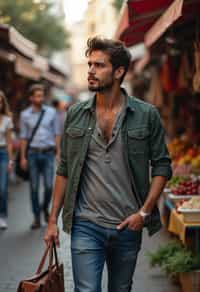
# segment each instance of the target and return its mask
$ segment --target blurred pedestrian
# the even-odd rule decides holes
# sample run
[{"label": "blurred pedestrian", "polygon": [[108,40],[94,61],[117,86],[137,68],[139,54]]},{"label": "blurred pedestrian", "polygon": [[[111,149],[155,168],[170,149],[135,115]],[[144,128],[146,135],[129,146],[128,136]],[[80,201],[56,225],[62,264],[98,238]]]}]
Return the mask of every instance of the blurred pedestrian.
[{"label": "blurred pedestrian", "polygon": [[[34,219],[30,229],[36,229],[41,227],[41,211],[43,212],[45,221],[48,222],[49,212],[48,210],[51,199],[54,174],[54,159],[56,153],[56,159],[59,160],[60,152],[60,135],[61,133],[60,126],[55,109],[51,107],[44,105],[45,97],[44,87],[40,84],[36,84],[30,87],[30,99],[31,105],[20,114],[20,137],[21,141],[20,145],[21,155],[21,166],[24,170],[28,168],[30,175],[30,188],[32,208]],[[42,205],[40,206],[39,196],[40,176],[41,175],[43,176],[44,188],[44,195]],[[39,123],[38,127],[30,144],[27,151],[26,147],[31,136],[37,123]]]},{"label": "blurred pedestrian", "polygon": [[[106,262],[108,273],[108,292],[131,292],[132,280],[141,244],[143,227],[147,226],[150,236],[158,231],[161,226],[157,202],[167,181],[171,176],[170,160],[164,138],[164,133],[158,112],[155,107],[136,98],[128,95],[121,85],[129,66],[131,59],[130,53],[121,42],[105,39],[93,38],[88,40],[86,55],[88,59],[88,86],[89,90],[96,93],[92,99],[76,104],[68,109],[62,143],[61,158],[55,182],[53,204],[48,226],[44,239],[49,244],[53,241],[59,244],[57,221],[59,213],[63,205],[63,227],[66,232],[71,232],[71,245],[73,273],[76,292],[100,292],[103,267]],[[152,179],[150,185],[149,178],[149,161],[152,166]]]},{"label": "blurred pedestrian", "polygon": [[13,124],[11,114],[7,100],[3,91],[0,91],[0,229],[7,229],[8,225],[7,226],[8,206],[8,173],[12,171],[13,165],[12,141],[12,137],[11,139],[12,134]]},{"label": "blurred pedestrian", "polygon": [[66,116],[66,110],[64,106],[62,105],[61,101],[60,101],[57,99],[53,99],[52,104],[52,105],[55,109],[58,117],[57,117],[60,124],[61,132],[62,132],[64,128],[64,124]]}]

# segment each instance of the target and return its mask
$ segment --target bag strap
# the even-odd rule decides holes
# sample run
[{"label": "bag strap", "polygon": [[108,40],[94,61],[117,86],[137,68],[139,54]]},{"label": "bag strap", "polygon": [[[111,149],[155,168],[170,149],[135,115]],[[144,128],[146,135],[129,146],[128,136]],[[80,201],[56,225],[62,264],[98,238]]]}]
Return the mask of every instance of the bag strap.
[{"label": "bag strap", "polygon": [[51,269],[53,265],[53,259],[55,256],[55,261],[57,268],[59,265],[57,253],[55,242],[53,242],[53,243],[47,246],[47,248],[46,248],[41,260],[39,266],[37,270],[36,275],[41,273],[42,270],[46,260],[48,253],[49,255],[49,267],[47,268]]},{"label": "bag strap", "polygon": [[55,242],[53,242],[52,246],[51,244],[49,259],[49,269],[51,269],[53,265],[53,258],[55,258],[55,263],[57,267],[59,266],[57,253],[56,246]]},{"label": "bag strap", "polygon": [[47,255],[48,255],[49,250],[50,246],[47,246],[47,247],[43,255],[38,268],[36,274],[40,274],[45,263]]},{"label": "bag strap", "polygon": [[44,115],[45,111],[43,108],[42,110],[35,126],[32,131],[30,138],[28,140],[26,149],[26,153],[27,153],[31,143],[36,133],[37,129],[38,129]]}]

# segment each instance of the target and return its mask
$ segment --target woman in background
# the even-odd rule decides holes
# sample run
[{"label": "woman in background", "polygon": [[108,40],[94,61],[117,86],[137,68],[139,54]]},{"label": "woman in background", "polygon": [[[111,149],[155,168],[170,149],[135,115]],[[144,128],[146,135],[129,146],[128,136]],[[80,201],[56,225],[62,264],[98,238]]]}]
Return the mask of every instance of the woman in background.
[{"label": "woman in background", "polygon": [[4,93],[0,89],[0,229],[7,229],[8,203],[8,173],[12,171],[13,164],[12,149],[12,143],[11,134],[13,126],[11,115],[7,101]]}]

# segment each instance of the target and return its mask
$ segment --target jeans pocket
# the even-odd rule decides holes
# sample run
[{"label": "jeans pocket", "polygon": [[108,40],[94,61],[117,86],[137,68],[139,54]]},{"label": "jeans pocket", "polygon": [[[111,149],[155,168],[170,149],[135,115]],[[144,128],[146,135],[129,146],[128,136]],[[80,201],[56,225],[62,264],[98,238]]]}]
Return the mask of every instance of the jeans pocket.
[{"label": "jeans pocket", "polygon": [[124,241],[126,240],[127,245],[132,244],[134,247],[135,245],[136,250],[140,250],[141,246],[142,238],[143,229],[139,230],[133,230],[127,227],[126,227],[123,232],[122,237]]}]

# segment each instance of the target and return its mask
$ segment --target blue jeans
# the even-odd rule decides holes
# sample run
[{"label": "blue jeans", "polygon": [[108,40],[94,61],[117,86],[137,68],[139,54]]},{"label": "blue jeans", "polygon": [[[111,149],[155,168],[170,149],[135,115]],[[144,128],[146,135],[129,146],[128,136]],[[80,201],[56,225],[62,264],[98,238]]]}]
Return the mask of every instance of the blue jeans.
[{"label": "blue jeans", "polygon": [[120,231],[116,229],[105,228],[88,221],[75,220],[72,228],[71,241],[72,263],[74,281],[75,287],[74,292],[101,292],[101,283],[104,264],[106,263],[108,272],[108,292],[131,292],[132,280],[135,269],[137,258],[137,256],[141,246],[142,235],[142,231],[133,231],[126,228]]},{"label": "blue jeans", "polygon": [[6,149],[2,148],[1,150],[0,148],[0,217],[7,217],[8,213],[8,169],[7,171],[8,165],[8,154]]},{"label": "blue jeans", "polygon": [[51,200],[52,194],[53,183],[54,173],[54,155],[55,157],[54,151],[43,152],[39,152],[30,150],[28,152],[28,164],[30,175],[30,188],[31,196],[32,210],[35,217],[35,218],[39,218],[41,209],[39,199],[40,174],[41,176],[42,174],[44,181],[44,197],[42,205],[42,209],[48,209]]}]

